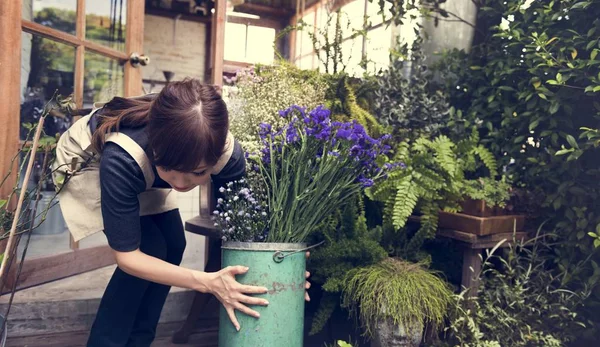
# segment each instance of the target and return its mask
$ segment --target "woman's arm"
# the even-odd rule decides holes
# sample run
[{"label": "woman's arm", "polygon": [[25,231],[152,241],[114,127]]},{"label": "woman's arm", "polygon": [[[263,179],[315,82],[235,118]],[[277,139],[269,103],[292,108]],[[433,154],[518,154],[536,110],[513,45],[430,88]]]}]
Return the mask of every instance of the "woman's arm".
[{"label": "woman's arm", "polygon": [[194,270],[174,265],[154,257],[145,254],[138,249],[130,252],[122,252],[114,251],[118,266],[125,272],[131,275],[150,281],[166,285],[190,289],[215,295],[225,308],[235,328],[239,331],[239,325],[233,310],[238,310],[248,315],[259,318],[260,314],[245,305],[269,305],[265,299],[248,296],[247,294],[263,294],[267,292],[268,288],[243,285],[236,281],[235,276],[246,273],[249,268],[241,266],[228,267],[218,272],[210,273]]}]

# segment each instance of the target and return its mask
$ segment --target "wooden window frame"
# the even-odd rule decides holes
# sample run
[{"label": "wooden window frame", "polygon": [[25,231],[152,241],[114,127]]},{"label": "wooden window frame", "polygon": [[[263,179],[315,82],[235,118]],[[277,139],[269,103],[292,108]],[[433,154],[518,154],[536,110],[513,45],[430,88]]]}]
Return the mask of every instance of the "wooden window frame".
[{"label": "wooden window frame", "polygon": [[[22,19],[22,0],[0,1],[0,67],[0,84],[7,87],[0,88],[0,130],[0,172],[2,177],[12,169],[13,165],[10,161],[18,151],[19,144],[21,84],[20,80],[21,68],[21,33],[25,32],[41,36],[70,46],[75,47],[74,96],[77,107],[83,107],[84,63],[86,50],[117,60],[124,66],[124,96],[140,95],[142,91],[141,70],[129,63],[129,53],[136,52],[142,53],[145,8],[145,0],[127,0],[126,53],[89,41],[85,39],[85,0],[77,0],[76,34],[72,35],[34,22]],[[115,263],[115,259],[108,245],[79,249],[79,245],[71,237],[70,252],[26,260],[22,265],[19,281],[15,288],[19,290],[107,266]],[[16,258],[8,272],[2,294],[10,291],[15,283],[17,270],[21,264]],[[2,197],[8,196],[16,180],[15,174],[9,179],[0,193]]]}]

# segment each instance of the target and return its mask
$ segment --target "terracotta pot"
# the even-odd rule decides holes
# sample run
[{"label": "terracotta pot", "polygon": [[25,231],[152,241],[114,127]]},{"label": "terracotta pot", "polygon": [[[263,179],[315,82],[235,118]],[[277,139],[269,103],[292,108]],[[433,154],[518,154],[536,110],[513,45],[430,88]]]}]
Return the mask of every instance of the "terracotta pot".
[{"label": "terracotta pot", "polygon": [[501,216],[509,214],[505,209],[498,206],[490,207],[485,201],[480,199],[476,200],[469,198],[465,198],[461,204],[462,209],[461,213],[473,216],[482,217]]}]

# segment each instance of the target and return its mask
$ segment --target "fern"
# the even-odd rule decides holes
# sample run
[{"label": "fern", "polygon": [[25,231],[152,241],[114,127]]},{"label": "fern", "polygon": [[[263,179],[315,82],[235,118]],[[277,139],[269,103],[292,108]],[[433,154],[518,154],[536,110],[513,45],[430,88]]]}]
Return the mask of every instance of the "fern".
[{"label": "fern", "polygon": [[474,148],[474,153],[479,156],[479,157],[489,171],[491,177],[496,177],[497,175],[497,163],[495,158],[493,154],[488,149],[481,145],[478,145],[478,146]]},{"label": "fern", "polygon": [[325,293],[321,299],[320,298],[319,307],[313,318],[310,333],[308,334],[312,335],[316,334],[322,330],[329,320],[334,311],[338,305],[339,300],[338,296],[330,293]]},{"label": "fern", "polygon": [[399,181],[396,187],[396,196],[394,204],[393,223],[396,228],[402,228],[405,224],[408,218],[412,213],[418,201],[418,196],[415,191],[411,175],[408,175]]}]

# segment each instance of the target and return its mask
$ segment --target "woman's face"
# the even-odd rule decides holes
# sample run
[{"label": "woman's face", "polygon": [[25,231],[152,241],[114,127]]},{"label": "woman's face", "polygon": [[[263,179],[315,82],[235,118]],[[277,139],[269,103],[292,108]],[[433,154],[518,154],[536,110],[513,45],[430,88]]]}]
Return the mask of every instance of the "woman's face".
[{"label": "woman's face", "polygon": [[202,166],[191,172],[183,172],[172,170],[167,170],[157,166],[157,171],[161,179],[165,181],[175,190],[179,192],[186,192],[191,190],[197,186],[207,184],[210,179],[210,167]]}]

